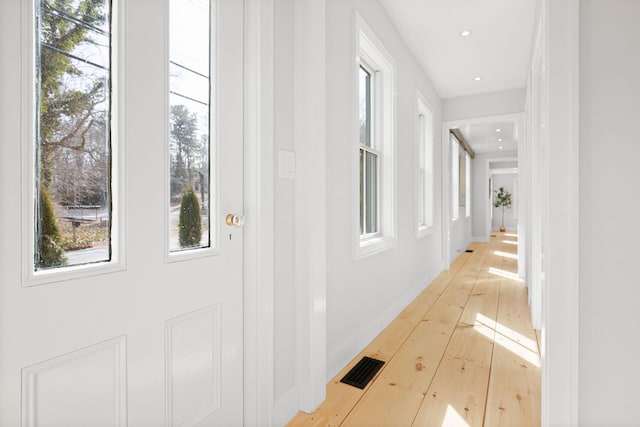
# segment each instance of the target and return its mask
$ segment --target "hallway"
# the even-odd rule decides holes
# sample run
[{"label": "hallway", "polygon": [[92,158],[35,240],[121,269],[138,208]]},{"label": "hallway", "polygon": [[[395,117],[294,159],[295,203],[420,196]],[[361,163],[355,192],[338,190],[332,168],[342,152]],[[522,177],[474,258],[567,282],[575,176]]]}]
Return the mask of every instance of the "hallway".
[{"label": "hallway", "polygon": [[[313,415],[300,413],[287,425],[291,427],[308,426],[540,426],[540,379],[539,338],[532,328],[527,300],[527,291],[517,274],[517,237],[509,233],[494,233],[489,243],[473,243],[470,247],[473,253],[462,253],[447,271],[441,273],[385,330],[327,385],[327,399]],[[364,355],[387,362],[364,390],[343,384],[339,381]]]}]

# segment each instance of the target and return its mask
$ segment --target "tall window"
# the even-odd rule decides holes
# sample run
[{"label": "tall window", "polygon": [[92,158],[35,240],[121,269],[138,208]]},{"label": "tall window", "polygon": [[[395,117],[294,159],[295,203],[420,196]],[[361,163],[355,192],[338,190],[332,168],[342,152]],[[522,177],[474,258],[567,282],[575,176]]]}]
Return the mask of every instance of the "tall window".
[{"label": "tall window", "polygon": [[416,174],[416,194],[417,216],[417,233],[419,237],[427,234],[433,226],[433,115],[423,96],[419,93],[417,103],[417,122],[416,143],[417,147]]},{"label": "tall window", "polygon": [[372,94],[373,72],[362,62],[359,71],[359,108],[360,142],[359,156],[360,160],[360,236],[375,235],[378,231],[378,186],[379,156],[372,130]]},{"label": "tall window", "polygon": [[211,97],[210,66],[210,9],[209,0],[170,0],[170,128],[169,151],[170,155],[169,210],[169,250],[173,252],[207,247],[211,246],[211,236],[209,228],[211,213],[210,188],[210,120],[211,115],[210,102]]},{"label": "tall window", "polygon": [[354,71],[357,107],[354,113],[354,130],[357,126],[357,135],[354,139],[357,149],[354,150],[354,196],[357,215],[354,231],[354,257],[359,258],[378,252],[394,245],[396,241],[395,196],[395,161],[394,157],[395,119],[395,102],[394,98],[395,74],[395,62],[384,46],[357,13],[355,18],[357,67]]},{"label": "tall window", "polygon": [[456,221],[459,217],[459,209],[460,199],[459,201],[460,190],[459,186],[460,184],[459,177],[460,179],[459,158],[459,143],[452,133],[450,134],[451,172],[451,219]]},{"label": "tall window", "polygon": [[35,0],[35,69],[36,73],[35,98],[35,176],[34,269],[39,270],[110,261],[112,256],[111,241],[111,2],[107,0]]}]

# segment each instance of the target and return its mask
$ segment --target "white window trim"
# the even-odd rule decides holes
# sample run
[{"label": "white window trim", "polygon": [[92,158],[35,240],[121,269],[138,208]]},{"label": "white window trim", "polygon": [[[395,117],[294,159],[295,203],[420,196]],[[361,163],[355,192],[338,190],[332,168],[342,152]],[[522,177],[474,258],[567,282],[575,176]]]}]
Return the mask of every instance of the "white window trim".
[{"label": "white window trim", "polygon": [[[178,262],[206,257],[220,255],[220,229],[222,225],[219,206],[219,192],[217,187],[220,183],[219,128],[219,98],[219,79],[214,78],[220,74],[218,70],[219,64],[218,55],[219,49],[217,31],[219,27],[219,0],[210,0],[210,73],[209,128],[209,217],[210,246],[176,251],[171,252],[170,237],[170,213],[168,209],[170,202],[170,151],[169,147],[170,133],[170,104],[169,99],[170,83],[169,72],[170,50],[170,33],[166,33],[165,47],[164,91],[165,109],[164,126],[165,175],[164,179],[165,191],[165,222],[164,226],[165,238],[165,263]],[[166,11],[165,16],[165,28],[170,28],[168,8],[170,8],[169,0],[165,4]]]},{"label": "white window trim", "polygon": [[[353,126],[352,173],[353,215],[352,213],[353,256],[357,260],[397,246],[396,192],[395,143],[395,113],[396,109],[395,88],[395,76],[396,62],[368,25],[363,20],[359,14],[355,13],[354,53],[352,109]],[[378,233],[360,236],[359,155],[360,148],[359,109],[359,72],[361,61],[376,73],[372,89],[378,93],[373,93],[374,104],[372,109],[373,125],[372,133],[375,140],[372,145],[379,151],[378,186]]]},{"label": "white window trim", "polygon": [[465,181],[466,179],[465,186],[465,218],[470,221],[472,211],[471,200],[471,158],[468,152],[465,151]]},{"label": "white window trim", "polygon": [[[415,212],[416,236],[419,238],[432,234],[434,229],[434,138],[434,134],[433,111],[425,96],[418,90],[417,95],[415,118],[416,118],[416,142],[415,146],[416,154],[416,172],[415,195],[416,207]],[[425,158],[424,171],[425,176],[424,178],[425,186],[423,189],[423,195],[424,223],[420,215],[420,203],[421,199],[420,190],[420,179],[419,175],[420,163],[419,156],[421,144],[424,144],[424,154]],[[424,116],[424,134],[421,129],[420,116]]]},{"label": "white window trim", "polygon": [[451,222],[453,223],[457,222],[460,218],[459,195],[459,156],[460,144],[453,134],[450,134],[450,168],[451,196]]},{"label": "white window trim", "polygon": [[120,35],[124,29],[124,6],[126,2],[114,0],[112,4],[111,15],[112,19],[111,96],[111,176],[111,202],[112,206],[111,231],[111,261],[35,271],[34,261],[35,235],[35,202],[37,195],[35,177],[35,129],[36,123],[35,100],[36,95],[34,82],[36,77],[35,66],[35,2],[31,1],[22,2],[22,52],[27,53],[22,56],[22,69],[29,71],[22,74],[21,86],[22,98],[21,126],[22,130],[22,213],[22,234],[24,239],[22,249],[22,285],[26,287],[58,282],[126,270],[125,243],[125,185],[125,151],[120,149],[124,136],[124,101],[122,96],[125,85],[123,78],[125,50]]}]

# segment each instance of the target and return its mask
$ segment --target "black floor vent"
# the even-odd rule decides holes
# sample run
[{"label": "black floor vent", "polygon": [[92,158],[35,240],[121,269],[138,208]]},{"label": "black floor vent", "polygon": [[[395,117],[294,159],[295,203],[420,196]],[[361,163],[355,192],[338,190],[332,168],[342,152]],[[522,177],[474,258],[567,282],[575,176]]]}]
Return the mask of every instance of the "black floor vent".
[{"label": "black floor vent", "polygon": [[498,237],[495,235],[491,235],[491,237]]},{"label": "black floor vent", "polygon": [[366,386],[386,362],[364,356],[340,381],[343,383],[356,387],[363,390]]},{"label": "black floor vent", "polygon": [[468,249],[464,252],[468,253],[472,253],[475,251],[473,250]]}]

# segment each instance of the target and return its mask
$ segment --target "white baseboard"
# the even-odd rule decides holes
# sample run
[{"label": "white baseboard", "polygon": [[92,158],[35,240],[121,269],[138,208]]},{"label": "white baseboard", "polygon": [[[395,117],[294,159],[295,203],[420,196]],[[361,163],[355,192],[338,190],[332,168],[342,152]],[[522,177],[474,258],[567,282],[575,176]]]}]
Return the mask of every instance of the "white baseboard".
[{"label": "white baseboard", "polygon": [[439,263],[436,267],[427,277],[411,288],[376,317],[370,321],[364,326],[354,331],[332,350],[328,348],[327,361],[327,382],[331,381],[333,378],[385,328],[431,283],[444,268],[443,263]]},{"label": "white baseboard", "polygon": [[283,395],[277,398],[274,405],[274,426],[284,426],[297,414],[299,406],[299,398],[297,386],[294,386]]}]

